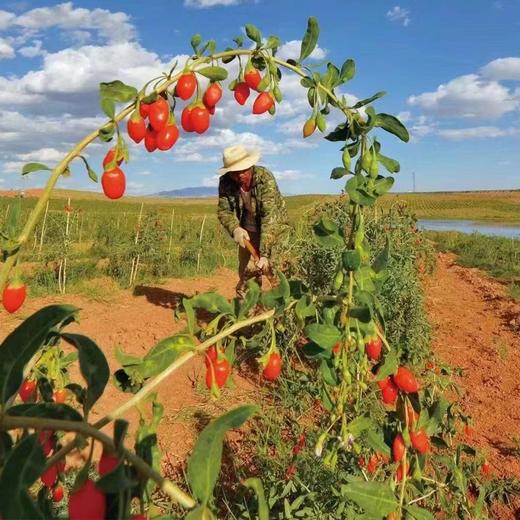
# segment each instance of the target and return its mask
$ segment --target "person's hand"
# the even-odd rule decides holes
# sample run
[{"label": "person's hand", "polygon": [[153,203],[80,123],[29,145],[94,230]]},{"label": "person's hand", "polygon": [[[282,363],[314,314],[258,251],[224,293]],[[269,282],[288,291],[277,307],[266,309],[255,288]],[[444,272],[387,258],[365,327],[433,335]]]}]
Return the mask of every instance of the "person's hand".
[{"label": "person's hand", "polygon": [[237,227],[233,232],[233,237],[235,241],[236,242],[241,246],[239,247],[245,248],[245,240],[250,240],[249,234],[248,233],[245,229],[241,227]]},{"label": "person's hand", "polygon": [[256,264],[257,269],[258,269],[265,272],[266,271],[268,270],[269,266],[269,262],[267,258],[265,257],[260,257]]}]

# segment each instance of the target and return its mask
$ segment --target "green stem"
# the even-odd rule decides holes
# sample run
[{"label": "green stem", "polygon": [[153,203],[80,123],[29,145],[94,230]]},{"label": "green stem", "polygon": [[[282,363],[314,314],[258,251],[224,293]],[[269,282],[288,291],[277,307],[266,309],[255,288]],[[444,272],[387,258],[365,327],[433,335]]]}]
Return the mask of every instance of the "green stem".
[{"label": "green stem", "polygon": [[[90,424],[80,421],[72,421],[46,418],[30,417],[12,417],[4,414],[0,419],[0,424],[2,431],[21,428],[48,429],[63,431],[73,431],[100,441],[103,445],[115,451],[116,447],[112,439]],[[155,481],[159,488],[167,494],[174,502],[179,504],[186,508],[192,508],[196,505],[195,501],[174,483],[164,478],[139,457],[133,453],[121,447],[117,450],[144,476]],[[51,459],[47,460],[46,469],[52,466],[56,462]]]}]

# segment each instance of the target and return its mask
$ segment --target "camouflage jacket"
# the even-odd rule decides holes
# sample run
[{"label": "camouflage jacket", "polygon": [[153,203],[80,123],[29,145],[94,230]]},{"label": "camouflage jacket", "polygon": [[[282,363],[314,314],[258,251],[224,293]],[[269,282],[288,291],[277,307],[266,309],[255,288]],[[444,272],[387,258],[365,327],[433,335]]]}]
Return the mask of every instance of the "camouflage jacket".
[{"label": "camouflage jacket", "polygon": [[[260,255],[270,257],[273,246],[282,235],[288,231],[288,218],[285,203],[272,173],[264,167],[254,165],[251,192],[251,199],[252,211],[255,217],[260,236]],[[217,214],[220,222],[232,237],[235,228],[240,226],[245,213],[239,187],[226,173],[220,178],[219,187],[219,197]]]}]

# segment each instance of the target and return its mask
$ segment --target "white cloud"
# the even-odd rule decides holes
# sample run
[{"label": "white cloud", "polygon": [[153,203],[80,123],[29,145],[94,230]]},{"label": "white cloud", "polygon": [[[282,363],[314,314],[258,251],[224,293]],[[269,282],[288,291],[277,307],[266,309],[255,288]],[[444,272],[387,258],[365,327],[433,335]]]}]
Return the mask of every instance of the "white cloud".
[{"label": "white cloud", "polygon": [[507,113],[516,110],[519,106],[519,100],[514,98],[510,90],[496,81],[483,79],[476,74],[469,74],[453,79],[446,84],[442,84],[433,92],[428,92],[408,98],[408,103],[413,106],[417,106],[428,112],[438,116],[447,117],[480,118],[498,118]]},{"label": "white cloud", "polygon": [[42,40],[34,40],[31,46],[25,46],[18,49],[18,53],[25,57],[30,58],[46,54],[46,51],[42,49]]},{"label": "white cloud", "polygon": [[25,162],[21,161],[7,161],[3,163],[2,168],[3,173],[16,173],[21,174],[22,168]]},{"label": "white cloud", "polygon": [[81,8],[74,8],[72,2],[67,2],[58,5],[33,9],[19,16],[14,20],[10,20],[11,24],[30,29],[47,29],[56,27],[66,31],[83,30],[90,30],[97,31],[100,36],[110,42],[124,42],[135,38],[135,30],[127,14],[122,12],[112,12],[106,9],[97,8],[92,10]]},{"label": "white cloud", "polygon": [[508,57],[506,58],[501,58],[493,60],[482,68],[481,72],[483,76],[495,80],[520,80],[520,57]]},{"label": "white cloud", "polygon": [[410,15],[410,11],[401,7],[396,5],[386,13],[387,18],[391,21],[395,22],[402,23],[402,25],[406,27],[410,24],[411,20]]},{"label": "white cloud", "polygon": [[41,149],[30,151],[32,152],[16,154],[16,157],[24,161],[40,161],[45,162],[50,161],[57,162],[61,160],[64,156],[66,152],[58,150],[54,148],[41,148]]},{"label": "white cloud", "polygon": [[397,114],[397,118],[403,123],[405,123],[411,120],[412,116],[410,111],[402,111]]},{"label": "white cloud", "polygon": [[192,147],[184,147],[180,146],[175,149],[175,153],[174,160],[177,162],[208,162],[214,160],[207,158],[203,157],[201,153],[197,152],[190,152]]},{"label": "white cloud", "polygon": [[[277,53],[277,57],[285,60],[289,58],[298,59],[300,52],[301,44],[301,40],[292,40],[287,42],[286,42],[280,46]],[[328,52],[317,45],[309,57],[313,59],[320,60],[325,58]]]},{"label": "white cloud", "polygon": [[0,38],[0,60],[5,59],[11,59],[15,57],[15,50],[7,40],[3,38]]},{"label": "white cloud", "polygon": [[137,175],[145,176],[149,176],[152,175],[152,172],[148,170],[142,170],[144,171],[137,172]]},{"label": "white cloud", "polygon": [[8,28],[16,17],[16,15],[10,12],[2,10],[0,10],[0,30],[4,30]]},{"label": "white cloud", "polygon": [[280,181],[294,181],[302,178],[303,174],[300,170],[285,169],[287,170],[274,170],[273,173],[277,180]]},{"label": "white cloud", "polygon": [[446,139],[453,140],[484,139],[508,136],[520,135],[520,128],[499,128],[495,126],[481,126],[477,127],[473,127],[456,129],[439,129],[436,134]]},{"label": "white cloud", "polygon": [[184,0],[184,6],[188,7],[199,8],[208,8],[218,6],[227,6],[238,5],[242,0]]},{"label": "white cloud", "polygon": [[[49,160],[61,159],[57,155],[56,150],[68,150],[71,146],[93,130],[100,126],[106,119],[98,117],[91,117],[79,118],[64,114],[55,117],[39,116],[26,116],[20,113],[11,111],[0,111],[0,159],[7,160],[17,160],[23,157],[34,156],[34,160],[43,160],[36,155],[40,152]],[[49,149],[49,143],[52,143],[53,147]]]},{"label": "white cloud", "polygon": [[210,177],[204,177],[202,180],[201,185],[205,187],[217,187],[219,183],[220,175],[216,174]]}]

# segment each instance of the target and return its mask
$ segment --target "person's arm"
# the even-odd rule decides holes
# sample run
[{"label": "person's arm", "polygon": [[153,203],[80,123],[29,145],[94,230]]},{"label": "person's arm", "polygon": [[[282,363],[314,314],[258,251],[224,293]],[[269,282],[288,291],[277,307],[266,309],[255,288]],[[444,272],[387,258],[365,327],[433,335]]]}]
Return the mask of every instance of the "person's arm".
[{"label": "person's arm", "polygon": [[260,203],[260,219],[261,225],[260,256],[270,258],[272,248],[277,238],[278,227],[286,224],[286,214],[285,205],[277,184],[275,179],[272,173],[264,169],[264,177],[258,198]]},{"label": "person's arm", "polygon": [[236,228],[240,226],[240,223],[236,215],[235,211],[233,198],[225,187],[223,178],[219,183],[219,194],[217,214],[219,220],[221,224],[227,231],[231,237],[233,237],[233,233]]}]

